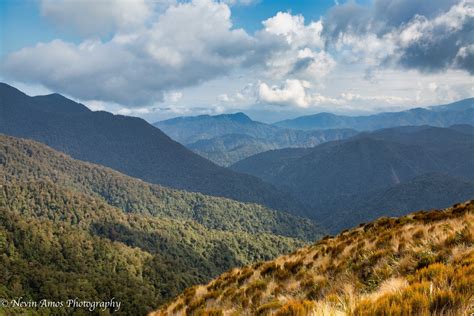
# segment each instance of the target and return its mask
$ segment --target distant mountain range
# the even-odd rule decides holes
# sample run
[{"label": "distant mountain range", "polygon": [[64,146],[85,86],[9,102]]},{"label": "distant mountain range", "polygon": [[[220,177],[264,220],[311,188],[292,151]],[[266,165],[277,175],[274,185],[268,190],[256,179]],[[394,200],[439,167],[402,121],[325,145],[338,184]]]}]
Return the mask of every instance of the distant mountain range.
[{"label": "distant mountain range", "polygon": [[348,128],[360,131],[368,131],[385,128],[400,126],[412,126],[429,125],[439,127],[447,127],[457,124],[474,124],[474,98],[471,98],[445,105],[435,106],[427,108],[416,108],[405,111],[397,112],[388,112],[365,116],[347,116],[337,115],[330,113],[321,113],[313,115],[303,116],[293,119],[285,120],[274,123],[275,126],[302,130],[323,129],[331,129]]},{"label": "distant mountain range", "polygon": [[37,140],[70,155],[74,158],[104,165],[129,175],[149,182],[194,192],[199,192],[210,195],[230,198],[245,202],[256,202],[280,210],[290,210],[297,213],[304,213],[304,207],[292,197],[278,190],[273,186],[255,177],[238,173],[218,166],[187,149],[167,136],[157,128],[138,118],[116,115],[104,111],[93,112],[83,105],[68,99],[58,94],[31,97],[4,83],[0,83],[0,133]]},{"label": "distant mountain range", "polygon": [[[37,301],[46,298],[57,301],[80,297],[96,300],[114,298],[123,303],[120,312],[125,315],[143,314],[191,285],[204,282],[232,267],[272,258],[320,237],[322,231],[312,221],[271,210],[255,204],[245,204],[231,200],[174,190],[151,184],[124,175],[111,169],[77,160],[34,141],[0,135],[0,270],[3,298],[25,297]],[[41,313],[70,314],[67,310],[43,308]]]},{"label": "distant mountain range", "polygon": [[172,138],[199,154],[222,166],[227,166],[240,160],[255,154],[269,150],[290,147],[312,147],[328,141],[344,139],[356,134],[356,130],[346,129],[338,129],[319,131],[304,131],[287,129],[278,127],[252,120],[243,113],[236,113],[211,116],[205,115],[190,117],[181,117],[153,123]]},{"label": "distant mountain range", "polygon": [[317,220],[334,232],[385,215],[401,215],[420,208],[445,207],[458,201],[474,198],[474,127],[469,125],[460,125],[449,128],[423,126],[419,127],[400,127],[359,134],[347,140],[330,142],[308,149],[285,149],[266,152],[245,159],[233,165],[231,169],[257,176],[285,190],[290,191],[312,210],[311,217]]}]

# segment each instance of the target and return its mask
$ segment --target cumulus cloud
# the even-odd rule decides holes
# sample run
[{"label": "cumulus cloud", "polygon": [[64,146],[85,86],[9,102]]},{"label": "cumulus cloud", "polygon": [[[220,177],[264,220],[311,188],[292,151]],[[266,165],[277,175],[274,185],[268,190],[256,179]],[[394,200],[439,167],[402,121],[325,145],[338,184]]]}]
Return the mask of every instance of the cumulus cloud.
[{"label": "cumulus cloud", "polygon": [[279,86],[274,85],[270,86],[263,82],[259,84],[258,97],[260,102],[276,105],[285,106],[295,106],[301,108],[307,108],[318,105],[342,105],[346,100],[343,98],[335,98],[323,95],[319,93],[311,92],[311,84],[307,81],[295,79],[287,79],[283,85]]},{"label": "cumulus cloud", "polygon": [[[262,28],[251,34],[232,25],[231,5],[251,5],[256,0],[135,0],[74,0],[39,0],[40,8],[43,16],[63,28],[67,27],[83,35],[81,44],[70,43],[59,39],[25,48],[7,55],[2,65],[2,74],[7,80],[42,85],[52,91],[63,93],[83,101],[92,100],[94,108],[105,108],[111,103],[124,114],[153,115],[153,111],[143,110],[164,102],[186,114],[184,102],[193,103],[192,94],[207,83],[218,80],[228,80],[230,84],[215,90],[208,86],[207,96],[198,99],[207,101],[216,113],[237,106],[273,104],[305,109],[324,104],[348,108],[350,103],[368,106],[384,104],[394,105],[415,101],[421,104],[427,100],[445,100],[472,95],[472,88],[464,89],[474,71],[474,3],[470,0],[375,0],[369,5],[360,5],[353,1],[337,4],[323,17],[314,21],[306,21],[302,15],[280,12],[262,22]],[[459,79],[455,85],[430,78],[437,72],[450,73],[450,77]],[[235,82],[243,85],[253,81],[253,86],[240,89]],[[161,112],[173,110],[159,108]]]},{"label": "cumulus cloud", "polygon": [[137,106],[141,106],[162,100],[165,91],[191,86],[229,72],[241,65],[251,65],[264,57],[270,45],[263,40],[259,41],[240,29],[232,29],[230,8],[225,4],[208,0],[195,0],[191,2],[171,6],[149,27],[130,34],[118,32],[110,41],[86,40],[79,45],[57,40],[22,49],[9,55],[3,65],[3,71],[12,78],[27,82],[40,82],[52,90],[62,92],[83,100],[99,100]]},{"label": "cumulus cloud", "polygon": [[310,101],[306,93],[306,89],[310,86],[308,82],[295,79],[288,79],[283,86],[279,87],[275,86],[270,86],[265,83],[260,83],[259,88],[259,97],[261,101],[273,104],[282,105],[292,105],[304,108],[308,107],[310,105]]},{"label": "cumulus cloud", "polygon": [[[82,100],[97,100],[139,107],[169,100],[164,98],[164,93],[199,84],[237,70],[256,66],[263,70],[262,76],[284,79],[288,75],[301,80],[317,80],[328,74],[334,67],[335,61],[324,49],[324,42],[321,37],[323,26],[321,21],[311,22],[306,25],[303,17],[280,12],[274,17],[263,22],[264,28],[252,36],[242,29],[233,28],[230,9],[226,3],[209,0],[197,0],[169,5],[163,13],[150,14],[150,1],[134,2],[134,9],[130,9],[128,0],[110,3],[110,12],[102,8],[103,2],[84,0],[76,2],[42,0],[44,14],[71,19],[71,25],[75,25],[73,13],[76,4],[83,1],[88,5],[100,7],[88,9],[103,17],[104,23],[115,28],[114,36],[108,41],[86,39],[79,45],[58,40],[25,48],[9,55],[2,66],[4,72],[13,79],[28,82],[40,82],[49,89],[70,95]],[[134,29],[126,27],[149,17],[153,18],[151,22]],[[105,25],[92,25],[87,31],[107,30]],[[80,18],[78,24],[88,20]],[[229,100],[241,100],[234,96]]]},{"label": "cumulus cloud", "polygon": [[273,34],[284,36],[289,44],[299,47],[304,46],[309,47],[320,48],[324,48],[324,43],[321,37],[323,26],[321,21],[312,22],[305,26],[305,18],[301,15],[292,15],[287,12],[278,12],[275,16],[264,21],[262,23],[266,32]]},{"label": "cumulus cloud", "polygon": [[287,42],[287,48],[275,52],[265,60],[268,77],[273,79],[278,78],[283,80],[288,77],[292,77],[301,80],[319,80],[328,74],[334,67],[336,63],[332,56],[325,50],[325,45],[322,36],[323,28],[323,24],[321,20],[311,22],[306,24],[303,15],[293,15],[287,12],[278,12],[275,16],[262,22],[264,28],[264,32],[270,34],[277,36]]},{"label": "cumulus cloud", "polygon": [[73,1],[61,0],[40,0],[40,11],[43,16],[49,19],[62,28],[77,32],[85,36],[100,35],[107,34],[118,29],[124,30],[137,27],[143,25],[152,15],[155,6],[167,6],[173,3],[173,0],[159,0],[155,1],[139,0],[129,1],[131,0],[77,0]]},{"label": "cumulus cloud", "polygon": [[237,5],[246,6],[254,4],[259,2],[261,0],[223,0],[223,2],[227,4],[232,6]]},{"label": "cumulus cloud", "polygon": [[474,40],[474,3],[470,0],[423,1],[419,0],[376,0],[373,6],[363,6],[350,2],[333,8],[326,18],[325,23],[324,35],[328,43],[341,53],[343,61],[354,62],[364,61],[368,66],[375,66],[391,64],[397,64],[409,69],[417,69],[424,72],[441,71],[451,68],[460,68],[472,74],[474,70],[469,62],[471,58],[471,52],[468,48]]}]

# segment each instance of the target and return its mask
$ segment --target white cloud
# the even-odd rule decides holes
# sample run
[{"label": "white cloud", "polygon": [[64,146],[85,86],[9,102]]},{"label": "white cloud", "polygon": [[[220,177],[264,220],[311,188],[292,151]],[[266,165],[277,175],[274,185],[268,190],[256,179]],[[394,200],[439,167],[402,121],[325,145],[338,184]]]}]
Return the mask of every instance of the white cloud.
[{"label": "white cloud", "polygon": [[261,0],[223,0],[223,2],[227,4],[232,6],[237,5],[246,6],[254,4],[259,2]]},{"label": "white cloud", "polygon": [[[417,6],[406,5],[412,0],[377,0],[367,9],[373,13],[366,14],[352,1],[335,6],[335,10],[349,10],[340,19],[331,19],[330,14],[315,21],[305,21],[302,15],[281,12],[262,22],[262,29],[250,34],[233,26],[230,5],[250,5],[254,0],[196,0],[186,1],[164,0],[73,0],[39,0],[42,15],[59,25],[79,32],[85,37],[80,44],[69,43],[59,39],[24,48],[7,56],[2,66],[2,75],[10,82],[22,82],[27,85],[36,84],[49,91],[59,92],[90,105],[94,109],[111,109],[116,113],[153,117],[157,113],[179,114],[214,113],[237,109],[249,109],[256,104],[267,109],[273,104],[290,106],[276,108],[282,111],[292,107],[300,111],[333,110],[368,111],[447,102],[473,95],[471,74],[474,70],[474,45],[472,41],[474,2],[466,0],[444,0],[442,10],[436,10],[416,0]],[[423,8],[406,14],[415,7]],[[162,102],[163,108],[155,107]]]},{"label": "white cloud", "polygon": [[129,30],[144,25],[147,20],[152,16],[154,6],[163,5],[169,5],[174,1],[168,0],[149,1],[145,0],[81,0],[40,0],[40,8],[41,14],[63,28],[70,29],[86,36],[103,35],[114,31],[118,29],[123,30]]},{"label": "white cloud", "polygon": [[214,2],[210,0],[195,0],[169,7],[157,20],[146,29],[141,29],[132,34],[117,33],[110,41],[86,40],[78,45],[57,40],[47,43],[40,43],[33,47],[27,47],[8,56],[2,68],[11,78],[27,82],[39,82],[52,90],[67,94],[83,100],[98,100],[126,104],[130,106],[143,106],[163,99],[163,92],[197,84],[232,71],[245,63],[249,65],[258,61],[259,47],[260,43],[241,29],[232,29],[230,10],[226,4]]},{"label": "white cloud", "polygon": [[116,111],[116,114],[131,116],[137,116],[141,115],[148,114],[152,111],[152,109],[148,107],[143,107],[141,108],[122,108]]},{"label": "white cloud", "polygon": [[[472,64],[464,59],[458,59],[459,53],[472,42],[472,27],[474,23],[474,2],[470,0],[460,0],[447,10],[434,14],[436,6],[424,15],[415,13],[410,18],[406,18],[402,23],[391,25],[392,21],[378,19],[375,11],[363,19],[364,13],[363,9],[352,4],[342,5],[337,8],[341,13],[347,10],[347,14],[330,21],[330,29],[336,34],[325,34],[331,42],[337,52],[338,61],[349,63],[364,63],[368,68],[372,67],[403,66],[409,69],[418,69],[425,72],[440,71],[457,68],[473,73]],[[386,3],[388,9],[395,8],[402,3],[406,6],[389,14],[400,15],[403,9],[407,11],[413,7],[425,7],[420,5],[409,6],[406,1],[379,0],[376,4]],[[399,15],[393,18],[400,19]]]},{"label": "white cloud", "polygon": [[324,42],[321,36],[323,28],[322,21],[312,22],[305,26],[305,18],[301,15],[292,15],[286,12],[278,12],[275,16],[264,21],[262,23],[266,32],[272,34],[284,36],[288,43],[291,45],[299,47],[304,46],[316,48],[324,48]]},{"label": "white cloud", "polygon": [[167,103],[175,103],[179,101],[183,96],[182,92],[181,92],[171,91],[173,92],[168,92],[164,94],[164,102]]},{"label": "white cloud", "polygon": [[265,83],[260,83],[259,88],[259,95],[260,101],[269,103],[273,104],[284,105],[292,105],[304,108],[308,107],[310,105],[310,101],[306,93],[306,89],[310,86],[308,82],[295,79],[288,79],[283,86],[279,87],[275,86],[270,86]]},{"label": "white cloud", "polygon": [[287,12],[278,12],[275,16],[262,22],[264,28],[264,32],[277,36],[285,40],[289,44],[287,48],[276,51],[266,59],[265,63],[266,67],[266,77],[270,79],[284,79],[290,77],[301,80],[318,81],[328,74],[334,67],[336,63],[332,56],[325,49],[324,38],[322,37],[323,25],[321,20],[305,24],[305,18],[301,15],[292,15]]}]

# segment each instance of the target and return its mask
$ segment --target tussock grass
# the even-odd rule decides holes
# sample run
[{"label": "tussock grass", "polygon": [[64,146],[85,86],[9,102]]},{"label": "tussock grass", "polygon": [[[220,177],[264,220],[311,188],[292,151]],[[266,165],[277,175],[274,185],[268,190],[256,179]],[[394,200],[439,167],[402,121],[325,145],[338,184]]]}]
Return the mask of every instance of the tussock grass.
[{"label": "tussock grass", "polygon": [[334,237],[328,236],[314,244],[273,260],[240,269],[234,269],[211,282],[207,288],[210,293],[200,293],[194,289],[187,290],[155,315],[222,315],[280,315],[449,315],[468,315],[474,311],[474,201],[456,205],[443,211],[418,212],[399,218],[383,218],[344,232]]}]

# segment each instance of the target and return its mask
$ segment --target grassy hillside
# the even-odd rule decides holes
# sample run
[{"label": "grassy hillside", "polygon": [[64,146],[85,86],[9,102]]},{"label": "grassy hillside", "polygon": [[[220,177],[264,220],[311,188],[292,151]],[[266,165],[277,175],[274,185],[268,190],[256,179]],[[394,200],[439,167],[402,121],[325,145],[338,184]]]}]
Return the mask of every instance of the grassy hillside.
[{"label": "grassy hillside", "polygon": [[0,135],[0,297],[7,299],[21,296],[34,300],[44,298],[59,300],[75,297],[87,300],[107,300],[113,297],[122,302],[121,314],[144,314],[191,285],[204,282],[230,268],[273,258],[305,244],[304,240],[281,235],[298,235],[302,238],[312,238],[318,235],[312,222],[254,205],[167,189],[131,178],[104,167],[78,161],[36,142]]},{"label": "grassy hillside", "polygon": [[325,238],[315,244],[274,260],[228,271],[208,284],[190,288],[152,315],[468,315],[474,312],[474,202],[470,201],[444,210],[414,213],[400,218],[381,218],[375,221],[344,232],[334,237]]}]

